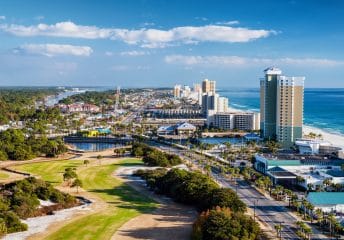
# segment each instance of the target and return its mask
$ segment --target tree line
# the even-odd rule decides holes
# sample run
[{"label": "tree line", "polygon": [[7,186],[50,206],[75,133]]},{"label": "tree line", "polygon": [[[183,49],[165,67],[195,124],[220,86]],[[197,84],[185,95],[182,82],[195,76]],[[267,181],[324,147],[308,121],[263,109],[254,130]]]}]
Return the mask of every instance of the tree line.
[{"label": "tree line", "polygon": [[0,124],[6,124],[10,121],[15,121],[24,120],[29,118],[34,114],[35,110],[35,101],[43,101],[45,97],[49,95],[53,95],[58,93],[58,89],[54,88],[35,89],[31,88],[0,88]]},{"label": "tree line", "polygon": [[115,95],[114,90],[108,90],[106,91],[100,91],[102,92],[94,91],[87,91],[83,93],[70,96],[59,101],[59,103],[67,104],[71,104],[77,102],[82,102],[92,104],[99,106],[106,104],[104,105],[111,105],[115,103]]},{"label": "tree line", "polygon": [[[50,183],[31,177],[30,177],[23,180],[17,181],[3,185],[0,189],[0,236],[5,234],[27,230],[27,225],[19,220],[22,219],[50,214],[54,211],[61,209],[68,208],[78,205],[76,198],[66,193],[63,193],[53,187]],[[40,206],[40,200],[49,200],[55,204],[51,206]]]},{"label": "tree line", "polygon": [[205,175],[198,171],[192,172],[180,169],[172,169],[168,171],[164,168],[153,170],[139,170],[134,174],[146,180],[148,186],[157,193],[166,195],[178,202],[195,206],[201,213],[194,224],[193,229],[192,239],[197,240],[249,239],[259,239],[261,232],[257,223],[251,218],[245,215],[246,206],[239,198],[235,192],[227,188],[220,188],[210,177]]},{"label": "tree line", "polygon": [[31,159],[38,156],[54,157],[58,155],[67,151],[67,149],[61,139],[52,140],[45,137],[36,137],[32,134],[29,135],[25,130],[17,129],[9,129],[0,133],[0,160],[26,160]]},{"label": "tree line", "polygon": [[169,167],[177,165],[182,163],[182,159],[178,156],[174,154],[169,154],[161,151],[146,144],[142,143],[134,143],[132,147],[132,152],[131,150],[132,155],[136,156],[137,157],[142,157],[143,162],[149,166],[154,166]]}]

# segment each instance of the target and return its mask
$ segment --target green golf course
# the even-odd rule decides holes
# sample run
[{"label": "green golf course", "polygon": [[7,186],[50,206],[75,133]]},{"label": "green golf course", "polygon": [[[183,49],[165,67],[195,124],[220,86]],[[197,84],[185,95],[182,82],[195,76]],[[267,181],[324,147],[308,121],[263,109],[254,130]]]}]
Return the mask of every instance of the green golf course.
[{"label": "green golf course", "polygon": [[91,160],[91,164],[87,166],[80,160],[67,160],[27,164],[15,167],[15,169],[33,174],[40,177],[46,181],[50,182],[56,186],[63,182],[63,173],[65,168],[69,167],[76,168],[77,173],[83,184],[83,188],[90,193],[94,194],[104,202],[105,207],[95,213],[90,214],[71,222],[49,235],[46,239],[76,239],[76,236],[79,240],[86,239],[110,239],[117,229],[128,220],[143,213],[149,212],[155,209],[156,203],[152,200],[142,195],[127,185],[122,183],[120,180],[111,175],[118,167],[143,164],[139,159],[127,159],[121,160],[117,163],[107,163],[104,160],[100,165],[96,164],[97,160]]},{"label": "green golf course", "polygon": [[7,173],[1,170],[0,171],[0,180],[6,180],[9,176]]}]

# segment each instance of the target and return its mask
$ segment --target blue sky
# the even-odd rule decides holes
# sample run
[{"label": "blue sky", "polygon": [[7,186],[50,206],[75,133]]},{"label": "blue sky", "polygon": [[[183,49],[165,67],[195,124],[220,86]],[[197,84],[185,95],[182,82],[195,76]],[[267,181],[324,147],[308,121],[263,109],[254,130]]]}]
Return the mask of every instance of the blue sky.
[{"label": "blue sky", "polygon": [[1,0],[0,5],[0,85],[65,85],[143,87],[161,87],[172,86],[177,83],[190,85],[205,78],[216,80],[219,88],[242,87],[258,87],[263,69],[269,66],[279,66],[287,76],[306,76],[306,87],[344,87],[344,1],[326,0],[310,1],[306,0],[272,1],[224,1],[218,0],[208,1],[178,0],[174,1],[152,0],[101,1],[101,4],[94,1],[64,1],[33,1]]}]

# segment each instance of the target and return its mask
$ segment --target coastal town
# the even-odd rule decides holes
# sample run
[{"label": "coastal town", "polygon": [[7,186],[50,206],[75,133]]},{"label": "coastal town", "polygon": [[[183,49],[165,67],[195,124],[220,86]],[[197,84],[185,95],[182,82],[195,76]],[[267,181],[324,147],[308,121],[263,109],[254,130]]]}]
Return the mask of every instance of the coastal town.
[{"label": "coastal town", "polygon": [[237,1],[219,0],[189,0],[185,1],[153,0],[106,1],[61,0],[57,1],[1,0],[0,8],[0,239],[7,240],[329,240],[344,240],[344,28],[344,0]]},{"label": "coastal town", "polygon": [[[231,100],[217,93],[216,81],[206,79],[193,87],[176,85],[171,89],[122,89],[118,87],[114,89],[97,91],[83,91],[61,87],[50,90],[34,101],[31,106],[24,104],[24,108],[32,107],[33,114],[17,119],[8,119],[7,123],[0,126],[2,143],[0,148],[1,166],[1,182],[5,183],[43,174],[33,166],[41,164],[45,167],[58,164],[57,159],[71,159],[60,161],[69,166],[69,161],[79,166],[73,171],[64,173],[62,178],[72,179],[56,185],[61,191],[88,200],[87,207],[73,207],[60,217],[73,220],[75,216],[92,214],[97,202],[87,188],[80,192],[74,186],[82,187],[89,178],[79,179],[80,164],[93,166],[110,164],[142,156],[145,165],[137,165],[133,168],[121,167],[116,171],[124,172],[119,178],[132,180],[131,174],[138,175],[135,171],[146,171],[146,174],[153,174],[156,168],[151,166],[170,167],[176,165],[176,169],[202,174],[222,188],[231,190],[247,208],[246,214],[252,219],[257,222],[261,237],[273,239],[276,235],[283,239],[323,239],[340,238],[343,232],[344,188],[344,156],[341,142],[331,142],[323,135],[313,132],[303,130],[304,77],[284,77],[281,70],[275,67],[264,69],[264,75],[260,80],[261,112],[242,111],[231,107]],[[45,233],[53,221],[59,222],[60,213],[56,211],[55,215],[40,228],[35,227],[42,217],[33,217],[26,220],[29,230],[22,232],[6,234],[5,239],[17,236],[28,236]],[[34,152],[35,145],[31,138],[40,141],[43,137],[47,143]],[[47,106],[47,99],[51,99],[50,91],[54,91],[55,97],[60,100]],[[23,135],[22,144],[16,137],[7,143],[8,134]],[[17,151],[10,150],[9,144],[14,144],[15,148],[23,144],[29,146]],[[172,161],[164,159],[163,153],[176,158]],[[181,230],[186,231],[192,222],[190,219]],[[11,91],[24,92],[36,91],[28,89],[9,90]],[[134,188],[143,191],[136,181]],[[156,155],[145,155],[154,149]],[[39,200],[43,205],[44,198]]]}]

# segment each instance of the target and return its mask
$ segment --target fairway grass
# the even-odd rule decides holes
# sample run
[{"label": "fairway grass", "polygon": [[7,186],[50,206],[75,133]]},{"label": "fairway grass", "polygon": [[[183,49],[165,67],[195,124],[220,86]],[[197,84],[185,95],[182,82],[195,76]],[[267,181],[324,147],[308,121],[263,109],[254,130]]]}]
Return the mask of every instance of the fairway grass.
[{"label": "fairway grass", "polygon": [[85,216],[69,223],[47,237],[46,239],[76,239],[80,240],[85,239],[110,239],[117,229],[126,222],[135,216],[152,211],[156,207],[156,203],[152,200],[141,195],[136,191],[116,178],[111,175],[118,167],[123,166],[143,164],[138,159],[124,159],[115,164],[108,164],[104,161],[101,165],[91,165],[87,167],[83,165],[83,161],[77,160],[71,160],[36,163],[18,166],[17,165],[16,169],[41,176],[44,180],[52,182],[55,186],[62,183],[62,176],[63,172],[66,167],[76,167],[79,178],[82,180],[84,189],[92,194],[94,194],[105,202],[103,209],[98,212]]},{"label": "fairway grass", "polygon": [[83,161],[77,160],[66,160],[62,161],[58,160],[60,161],[53,161],[37,163],[31,163],[20,165],[13,167],[15,169],[24,172],[32,174],[32,175],[41,177],[45,181],[49,182],[55,186],[60,185],[63,181],[63,174],[65,169],[69,167],[73,168],[77,168],[83,165]]},{"label": "fairway grass", "polygon": [[0,180],[5,180],[10,177],[9,176],[6,172],[5,172],[0,170]]}]

